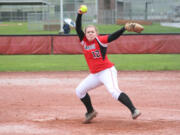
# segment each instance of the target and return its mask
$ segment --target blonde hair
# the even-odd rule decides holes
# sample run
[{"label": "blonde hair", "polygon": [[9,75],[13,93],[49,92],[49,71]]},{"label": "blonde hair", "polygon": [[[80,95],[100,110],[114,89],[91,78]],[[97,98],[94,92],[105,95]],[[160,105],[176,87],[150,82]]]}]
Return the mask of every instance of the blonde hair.
[{"label": "blonde hair", "polygon": [[98,35],[98,30],[96,26],[94,25],[87,25],[84,29],[85,34],[86,33],[87,28],[92,27],[94,27],[95,30]]}]

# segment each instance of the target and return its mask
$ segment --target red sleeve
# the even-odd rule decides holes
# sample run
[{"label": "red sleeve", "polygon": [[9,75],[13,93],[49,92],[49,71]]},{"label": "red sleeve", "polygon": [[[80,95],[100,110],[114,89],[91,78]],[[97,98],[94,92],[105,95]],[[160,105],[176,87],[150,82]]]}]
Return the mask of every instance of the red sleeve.
[{"label": "red sleeve", "polygon": [[104,35],[102,36],[98,36],[98,38],[100,41],[101,42],[104,44],[108,43],[108,35]]}]

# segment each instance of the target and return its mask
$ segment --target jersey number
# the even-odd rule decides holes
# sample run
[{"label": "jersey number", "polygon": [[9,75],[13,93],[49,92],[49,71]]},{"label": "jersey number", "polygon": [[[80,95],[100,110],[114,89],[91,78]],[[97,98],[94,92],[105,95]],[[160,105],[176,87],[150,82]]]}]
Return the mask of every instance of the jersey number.
[{"label": "jersey number", "polygon": [[101,56],[99,50],[95,50],[97,51],[92,51],[92,54],[95,59],[98,58],[102,57]]}]

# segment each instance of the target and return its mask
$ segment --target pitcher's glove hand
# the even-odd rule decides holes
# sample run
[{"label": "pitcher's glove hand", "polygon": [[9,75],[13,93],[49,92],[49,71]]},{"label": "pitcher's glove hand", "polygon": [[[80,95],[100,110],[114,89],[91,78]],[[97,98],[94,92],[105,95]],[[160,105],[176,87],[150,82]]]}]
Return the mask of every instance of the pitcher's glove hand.
[{"label": "pitcher's glove hand", "polygon": [[126,23],[125,25],[125,29],[130,32],[134,32],[139,33],[144,30],[144,27],[141,25],[137,23]]}]

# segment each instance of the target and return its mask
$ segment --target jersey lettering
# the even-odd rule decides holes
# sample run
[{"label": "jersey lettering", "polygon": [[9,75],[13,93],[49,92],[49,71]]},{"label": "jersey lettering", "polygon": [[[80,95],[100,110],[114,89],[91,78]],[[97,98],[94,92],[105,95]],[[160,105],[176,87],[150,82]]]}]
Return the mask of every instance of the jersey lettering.
[{"label": "jersey lettering", "polygon": [[95,50],[97,51],[92,51],[92,56],[93,54],[94,59],[102,57],[101,56],[99,50]]}]

